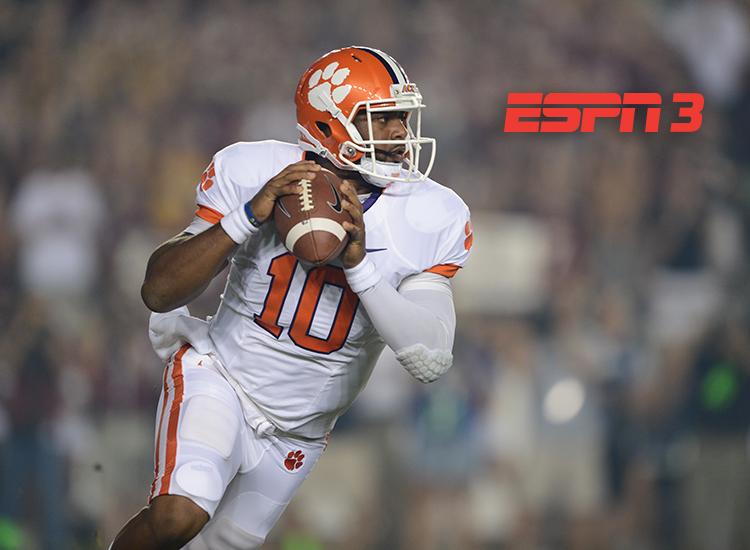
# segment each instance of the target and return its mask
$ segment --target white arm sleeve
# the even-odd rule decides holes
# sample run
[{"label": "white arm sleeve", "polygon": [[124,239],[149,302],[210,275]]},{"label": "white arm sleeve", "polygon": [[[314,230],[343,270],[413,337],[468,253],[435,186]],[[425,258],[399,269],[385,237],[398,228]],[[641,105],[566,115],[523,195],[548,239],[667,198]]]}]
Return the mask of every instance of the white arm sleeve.
[{"label": "white arm sleeve", "polygon": [[449,278],[426,272],[410,276],[402,282],[398,291],[380,276],[373,285],[357,293],[376,329],[389,347],[393,349],[400,364],[416,379],[425,383],[434,381],[447,371],[452,364],[452,349],[455,327],[455,315]]}]

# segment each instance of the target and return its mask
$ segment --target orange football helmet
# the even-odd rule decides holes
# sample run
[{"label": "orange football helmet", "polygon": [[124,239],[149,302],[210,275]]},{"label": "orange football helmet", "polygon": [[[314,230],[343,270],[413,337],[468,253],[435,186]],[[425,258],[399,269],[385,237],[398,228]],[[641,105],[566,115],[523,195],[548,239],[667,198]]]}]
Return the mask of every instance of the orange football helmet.
[{"label": "orange football helmet", "polygon": [[[402,67],[389,55],[376,49],[363,47],[349,47],[329,52],[313,63],[302,76],[297,87],[295,97],[300,147],[326,158],[341,169],[356,170],[372,184],[384,186],[393,181],[421,181],[428,176],[434,162],[436,147],[435,139],[421,136],[421,124],[422,98],[416,85],[410,82]],[[372,114],[387,111],[407,111],[406,136],[401,140],[372,140]],[[391,163],[375,160],[376,145],[404,145],[405,151],[403,163]],[[361,109],[366,110],[368,127],[370,131],[369,139],[363,139],[352,121]],[[431,153],[424,172],[419,171],[421,148],[428,143],[431,147]],[[415,131],[411,125],[414,120]]]}]

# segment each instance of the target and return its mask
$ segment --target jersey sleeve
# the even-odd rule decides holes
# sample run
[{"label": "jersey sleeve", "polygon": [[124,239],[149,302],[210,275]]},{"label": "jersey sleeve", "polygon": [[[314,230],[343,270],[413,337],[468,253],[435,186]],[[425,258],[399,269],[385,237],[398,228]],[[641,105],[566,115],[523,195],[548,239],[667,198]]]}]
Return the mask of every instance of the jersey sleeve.
[{"label": "jersey sleeve", "polygon": [[240,207],[249,200],[276,174],[284,167],[298,160],[301,152],[298,146],[272,140],[255,142],[237,142],[217,152],[203,174],[196,190],[196,209],[194,219],[185,231],[195,234],[205,230],[217,223],[226,215]]},{"label": "jersey sleeve", "polygon": [[425,270],[425,272],[434,273],[449,278],[455,276],[459,269],[463,267],[468,259],[473,242],[473,229],[471,224],[469,208],[462,202],[455,215],[455,222],[444,230],[433,265]]},{"label": "jersey sleeve", "polygon": [[192,221],[185,231],[194,234],[204,231],[220,221],[222,217],[240,205],[240,198],[237,187],[231,180],[226,172],[223,155],[220,151],[213,158],[211,162],[203,173],[201,179],[196,188],[196,210]]}]

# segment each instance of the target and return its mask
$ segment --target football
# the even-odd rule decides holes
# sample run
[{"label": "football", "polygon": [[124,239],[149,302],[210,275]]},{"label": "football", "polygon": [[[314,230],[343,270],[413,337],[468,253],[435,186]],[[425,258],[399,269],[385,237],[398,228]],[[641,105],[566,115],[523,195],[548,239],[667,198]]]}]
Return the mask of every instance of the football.
[{"label": "football", "polygon": [[274,211],[274,221],[278,235],[289,251],[299,259],[319,265],[332,261],[340,254],[348,242],[349,236],[341,224],[345,221],[352,222],[351,216],[342,207],[342,200],[340,191],[341,179],[327,169],[321,169],[313,180],[301,180],[302,193],[298,195],[286,195],[277,199]]}]

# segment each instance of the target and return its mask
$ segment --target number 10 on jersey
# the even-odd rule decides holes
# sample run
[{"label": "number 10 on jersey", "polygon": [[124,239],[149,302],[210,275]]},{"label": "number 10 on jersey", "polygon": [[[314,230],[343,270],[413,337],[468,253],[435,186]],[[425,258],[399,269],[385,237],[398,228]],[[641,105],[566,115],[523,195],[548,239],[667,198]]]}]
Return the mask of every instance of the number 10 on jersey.
[{"label": "number 10 on jersey", "polygon": [[[292,319],[288,330],[290,338],[298,347],[319,353],[330,354],[342,348],[350,331],[359,302],[357,295],[347,285],[345,276],[341,268],[324,265],[309,270]],[[274,258],[271,262],[267,273],[271,276],[271,281],[261,313],[254,316],[255,323],[278,339],[284,330],[278,323],[299,261],[292,254],[287,253]],[[310,334],[310,330],[326,284],[338,287],[342,290],[328,337],[322,338]]]}]

